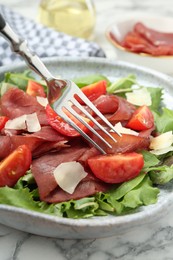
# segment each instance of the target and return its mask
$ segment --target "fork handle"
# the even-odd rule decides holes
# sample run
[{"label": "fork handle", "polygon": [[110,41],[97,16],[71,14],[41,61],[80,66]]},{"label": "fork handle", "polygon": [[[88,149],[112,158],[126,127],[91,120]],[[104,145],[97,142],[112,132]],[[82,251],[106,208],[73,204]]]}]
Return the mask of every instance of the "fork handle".
[{"label": "fork handle", "polygon": [[1,14],[0,15],[0,32],[5,39],[10,42],[12,51],[22,56],[30,68],[36,72],[38,74],[44,79],[47,81],[48,81],[53,78],[53,77],[49,71],[47,69],[38,56],[29,49],[26,41],[21,38],[16,34],[5,20]]}]

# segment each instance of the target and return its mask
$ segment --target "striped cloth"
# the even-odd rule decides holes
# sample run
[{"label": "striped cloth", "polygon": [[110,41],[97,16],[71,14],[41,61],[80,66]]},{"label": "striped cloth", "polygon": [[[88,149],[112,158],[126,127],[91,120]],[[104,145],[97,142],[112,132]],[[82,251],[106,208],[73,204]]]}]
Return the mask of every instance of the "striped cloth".
[{"label": "striped cloth", "polygon": [[[88,41],[84,39],[73,37],[69,35],[62,33],[46,27],[31,20],[13,11],[4,5],[0,5],[0,12],[16,33],[24,39],[26,39],[31,50],[33,50],[38,56],[42,57],[65,56],[71,56],[90,57],[88,56],[97,57],[106,57],[103,51],[96,43]],[[17,62],[21,60],[19,56],[12,52],[8,42],[2,37],[0,37],[0,66],[4,65],[11,64],[11,62]]]}]

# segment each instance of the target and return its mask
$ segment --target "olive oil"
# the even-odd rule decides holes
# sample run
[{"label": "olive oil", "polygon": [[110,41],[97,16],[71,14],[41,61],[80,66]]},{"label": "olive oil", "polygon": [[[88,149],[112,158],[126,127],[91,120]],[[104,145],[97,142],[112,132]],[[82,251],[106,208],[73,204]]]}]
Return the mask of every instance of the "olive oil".
[{"label": "olive oil", "polygon": [[77,37],[88,38],[92,35],[94,29],[95,23],[95,10],[93,4],[90,0],[42,0],[40,4],[39,11],[39,21],[43,24],[49,27],[53,28],[57,30]]}]

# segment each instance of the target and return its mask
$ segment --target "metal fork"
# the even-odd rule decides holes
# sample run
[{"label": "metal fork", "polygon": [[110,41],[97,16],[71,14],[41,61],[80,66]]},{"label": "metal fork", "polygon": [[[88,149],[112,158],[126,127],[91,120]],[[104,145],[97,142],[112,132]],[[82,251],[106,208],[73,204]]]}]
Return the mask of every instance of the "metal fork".
[{"label": "metal fork", "polygon": [[119,135],[121,134],[117,133],[112,125],[100,112],[83,93],[74,82],[64,79],[59,79],[52,76],[51,74],[37,55],[31,51],[29,49],[26,41],[20,38],[12,29],[2,16],[0,13],[0,32],[4,38],[8,40],[11,44],[12,50],[22,56],[26,62],[28,66],[44,79],[46,81],[48,88],[48,100],[50,104],[57,114],[77,131],[88,141],[100,151],[101,153],[106,154],[106,152],[96,142],[91,139],[89,135],[84,132],[71,118],[66,115],[65,110],[67,110],[79,121],[86,127],[103,142],[111,149],[111,146],[108,141],[107,141],[92,127],[73,109],[73,105],[76,107],[88,118],[101,130],[114,141],[117,142],[108,131],[99,123],[84,108],[80,103],[76,100],[75,95],[79,96],[82,101],[92,110],[93,110],[96,115],[102,119],[102,120],[108,127]]}]

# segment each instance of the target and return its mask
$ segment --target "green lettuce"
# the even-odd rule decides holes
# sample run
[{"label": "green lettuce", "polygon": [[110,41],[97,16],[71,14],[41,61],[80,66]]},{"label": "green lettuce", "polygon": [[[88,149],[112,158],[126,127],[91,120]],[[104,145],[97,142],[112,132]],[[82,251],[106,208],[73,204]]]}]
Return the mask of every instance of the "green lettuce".
[{"label": "green lettuce", "polygon": [[99,192],[95,196],[83,198],[78,200],[71,200],[66,202],[58,203],[54,203],[50,204],[45,202],[41,202],[39,199],[38,189],[35,182],[31,172],[28,172],[28,174],[21,178],[19,180],[14,188],[6,187],[0,188],[0,204],[5,204],[36,211],[42,213],[50,214],[61,217],[76,218],[89,218],[95,216],[106,216],[107,214],[111,214],[115,215],[124,214],[137,207],[141,205],[147,205],[156,202],[159,190],[152,186],[152,182],[146,174],[142,174],[134,179],[117,186],[115,185],[114,189],[106,193]]},{"label": "green lettuce", "polygon": [[138,84],[136,80],[136,79],[135,75],[131,74],[130,75],[126,76],[128,77],[122,78],[114,82],[107,88],[107,92],[110,94],[114,93],[114,94],[122,92],[132,91],[131,87],[135,84]]},{"label": "green lettuce", "polygon": [[151,110],[154,111],[158,112],[160,110],[161,106],[162,99],[163,95],[163,89],[158,87],[157,88],[153,87],[147,87],[147,89],[149,92],[151,96],[152,104],[150,107]]},{"label": "green lettuce", "polygon": [[[164,159],[164,156],[160,156],[160,159],[155,155],[147,151],[142,151],[142,152],[144,159],[144,164],[143,171],[149,174],[151,181],[155,184],[159,184],[159,185],[168,183],[169,181],[173,179],[173,160],[171,160],[171,163],[169,159]],[[169,156],[168,158],[170,158]],[[168,162],[166,161],[168,160]]]},{"label": "green lettuce", "polygon": [[158,113],[154,113],[155,122],[156,126],[158,132],[163,133],[167,132],[168,131],[173,131],[173,111],[167,108],[163,108],[160,114]]},{"label": "green lettuce", "polygon": [[90,75],[82,77],[76,78],[73,79],[73,80],[79,88],[81,88],[88,85],[95,83],[102,80],[106,80],[106,81],[109,87],[110,83],[110,82],[108,78],[103,75],[97,74],[93,74],[95,75]]},{"label": "green lettuce", "polygon": [[5,76],[3,80],[0,85],[0,87],[2,86],[2,82],[8,83],[17,87],[25,91],[29,80],[31,80],[39,83],[44,87],[45,91],[47,91],[47,87],[45,83],[41,80],[36,80],[32,74],[32,71],[30,70],[25,70],[24,72],[20,73],[13,73],[9,72],[5,73]]}]

